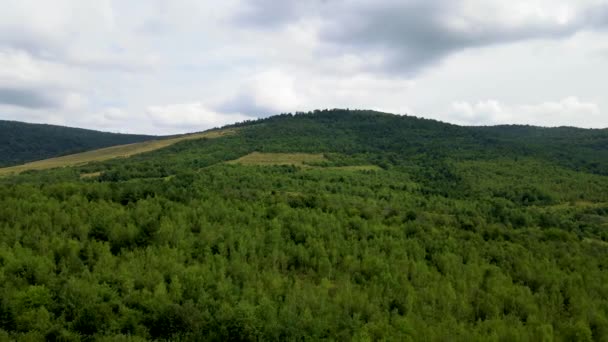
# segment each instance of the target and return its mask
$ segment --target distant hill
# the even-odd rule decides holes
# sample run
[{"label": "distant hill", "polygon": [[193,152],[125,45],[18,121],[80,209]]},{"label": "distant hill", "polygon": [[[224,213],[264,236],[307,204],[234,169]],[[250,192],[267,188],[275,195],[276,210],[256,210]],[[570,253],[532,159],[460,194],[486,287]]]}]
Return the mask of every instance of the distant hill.
[{"label": "distant hill", "polygon": [[576,170],[581,170],[597,174],[608,175],[608,129],[586,129],[571,127],[556,127],[552,128],[516,125],[504,125],[500,126],[478,127],[470,127],[470,129],[478,131],[494,143],[503,145],[507,144],[523,155],[542,156],[558,162],[563,165]]},{"label": "distant hill", "polygon": [[398,160],[411,163],[414,156],[426,162],[441,159],[487,159],[497,157],[519,158],[524,157],[533,157],[557,163],[572,169],[608,175],[608,129],[585,129],[570,127],[547,128],[523,125],[509,125],[477,127],[473,126],[460,126],[412,116],[404,116],[365,110],[319,110],[301,115],[285,114],[236,125],[246,128],[243,133],[247,145],[254,149],[281,152],[288,150],[302,152],[329,152],[366,155],[393,165]]},{"label": "distant hill", "polygon": [[91,130],[43,124],[34,124],[11,121],[0,121],[0,166],[9,166],[47,158],[80,152],[99,148],[145,141],[157,138],[153,136],[109,133]]},{"label": "distant hill", "polygon": [[[226,126],[218,132],[232,132],[231,128],[239,128],[240,134],[221,141],[223,151],[215,155],[222,160],[236,158],[251,152],[278,152],[329,153],[340,154],[341,158],[365,160],[371,164],[382,166],[397,165],[423,165],[437,170],[436,162],[454,160],[531,157],[558,164],[573,170],[608,175],[608,129],[585,129],[570,127],[547,128],[523,125],[477,126],[460,126],[429,119],[364,110],[333,109],[294,114],[288,113]],[[4,123],[19,126],[28,131],[15,135],[15,130],[0,138],[0,166],[8,166],[2,163],[10,153],[21,155],[27,154],[18,150],[19,146],[29,147],[32,155],[28,160],[37,160],[110,146],[154,139],[159,137],[116,134],[47,125],[35,125],[0,121],[0,132],[5,129]],[[200,159],[210,147],[195,140],[172,149],[163,149],[158,152],[174,168],[192,158]],[[8,172],[74,165],[73,161],[60,166],[62,160],[77,161],[77,164],[110,159],[115,155],[104,150],[90,158],[83,159],[78,156],[21,166]],[[129,156],[169,146],[182,140],[194,140],[198,137],[208,137],[210,132],[191,134],[178,137],[164,137],[163,142],[152,147],[136,146],[114,147],[129,151],[115,156]],[[6,145],[3,140],[12,137],[13,141],[22,142],[14,145]],[[12,164],[23,164],[26,160],[21,156],[22,161],[12,158]],[[48,150],[46,158],[40,155]]]},{"label": "distant hill", "polygon": [[228,129],[224,130],[214,130],[198,133],[164,137],[157,139],[121,145],[113,146],[90,150],[83,152],[29,162],[24,164],[6,167],[0,167],[0,176],[20,173],[26,171],[52,169],[54,168],[81,165],[94,162],[98,162],[118,158],[124,158],[164,148],[185,140],[210,139],[219,137],[230,134],[234,134],[235,129]]}]

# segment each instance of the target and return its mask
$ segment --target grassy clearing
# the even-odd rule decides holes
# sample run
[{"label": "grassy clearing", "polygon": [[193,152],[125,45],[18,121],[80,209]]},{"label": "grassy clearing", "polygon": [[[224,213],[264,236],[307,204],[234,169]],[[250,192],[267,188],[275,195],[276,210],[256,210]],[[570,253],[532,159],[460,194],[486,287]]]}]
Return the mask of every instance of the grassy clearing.
[{"label": "grassy clearing", "polygon": [[238,159],[227,162],[231,164],[252,165],[268,165],[293,165],[311,169],[333,170],[342,171],[377,171],[382,169],[375,165],[361,165],[347,166],[329,167],[317,166],[314,164],[327,161],[323,154],[291,153],[266,153],[254,152]]},{"label": "grassy clearing", "polygon": [[603,241],[598,239],[588,238],[583,238],[583,242],[593,244],[600,245],[598,246],[608,247],[608,242]]},{"label": "grassy clearing", "polygon": [[326,158],[321,154],[293,153],[265,153],[253,152],[238,159],[227,162],[231,164],[252,165],[285,165],[308,166],[304,163],[314,163],[326,161]]},{"label": "grassy clearing", "polygon": [[92,173],[84,173],[80,174],[80,178],[83,179],[92,178],[97,177],[101,175],[101,172],[94,172]]},{"label": "grassy clearing", "polygon": [[563,209],[574,208],[608,208],[608,203],[604,202],[600,202],[580,201],[572,200],[572,201],[560,203],[556,204],[551,207],[556,208]]},{"label": "grassy clearing", "polygon": [[160,140],[154,140],[143,142],[109,147],[80,153],[53,158],[28,163],[21,165],[4,168],[0,168],[0,176],[15,174],[30,170],[41,170],[62,167],[81,165],[91,162],[98,161],[103,161],[115,158],[123,158],[163,148],[185,140],[192,140],[206,138],[216,138],[236,133],[234,129],[226,129],[228,130],[211,131],[191,134]]},{"label": "grassy clearing", "polygon": [[329,167],[325,167],[324,169],[332,170],[347,171],[379,171],[383,169],[376,165],[352,165],[354,166],[349,166]]}]

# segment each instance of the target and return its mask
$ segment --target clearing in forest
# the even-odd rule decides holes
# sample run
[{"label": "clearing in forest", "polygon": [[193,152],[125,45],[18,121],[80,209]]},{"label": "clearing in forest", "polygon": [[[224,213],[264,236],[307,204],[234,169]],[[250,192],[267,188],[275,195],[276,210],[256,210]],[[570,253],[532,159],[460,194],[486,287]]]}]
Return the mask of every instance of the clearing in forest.
[{"label": "clearing in forest", "polygon": [[269,153],[253,152],[238,159],[227,162],[230,164],[271,166],[272,165],[293,165],[308,168],[312,168],[328,170],[351,171],[374,171],[381,170],[381,168],[375,165],[363,165],[341,166],[335,166],[323,167],[314,164],[328,161],[323,154],[295,153]]},{"label": "clearing in forest", "polygon": [[295,153],[267,153],[253,152],[238,159],[227,162],[232,164],[253,165],[286,165],[307,166],[306,163],[315,163],[327,161],[323,154]]},{"label": "clearing in forest", "polygon": [[382,168],[376,165],[353,165],[349,166],[345,166],[325,167],[324,169],[332,170],[347,171],[378,171],[382,170]]}]

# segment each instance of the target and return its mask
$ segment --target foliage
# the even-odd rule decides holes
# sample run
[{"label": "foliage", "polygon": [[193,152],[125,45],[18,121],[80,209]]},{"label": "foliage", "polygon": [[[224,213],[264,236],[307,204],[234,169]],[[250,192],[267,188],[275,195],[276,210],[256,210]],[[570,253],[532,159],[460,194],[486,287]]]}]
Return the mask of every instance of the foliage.
[{"label": "foliage", "polygon": [[[495,141],[484,145],[480,136],[490,128],[463,128],[426,120],[366,112],[322,111],[305,115],[284,115],[241,125],[237,134],[213,139],[189,140],[145,154],[72,168],[30,172],[1,180],[0,189],[0,336],[20,340],[348,340],[577,341],[608,341],[608,178],[594,168],[560,159],[549,146],[522,153],[515,143]],[[295,165],[266,165],[226,163],[254,152],[291,154]],[[299,166],[296,153],[322,154],[325,160]],[[584,150],[586,143],[574,140],[571,145]]]},{"label": "foliage", "polygon": [[82,129],[50,125],[31,124],[9,121],[0,121],[0,166],[14,165],[36,160],[80,152],[105,147],[145,141],[156,137],[151,136],[108,133]]}]

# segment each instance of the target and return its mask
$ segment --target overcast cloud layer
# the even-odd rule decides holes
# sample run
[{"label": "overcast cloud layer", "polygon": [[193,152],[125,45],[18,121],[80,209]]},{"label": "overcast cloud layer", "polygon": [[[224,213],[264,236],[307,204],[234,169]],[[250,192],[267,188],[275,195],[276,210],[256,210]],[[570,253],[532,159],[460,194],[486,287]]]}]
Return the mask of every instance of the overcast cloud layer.
[{"label": "overcast cloud layer", "polygon": [[282,0],[168,1],[56,0],[52,2],[0,0],[0,119],[50,123],[112,131],[163,134],[197,131],[238,121],[285,112],[340,107],[372,109],[431,118],[465,125],[522,124],[608,128],[608,13],[608,0],[411,0]]}]

